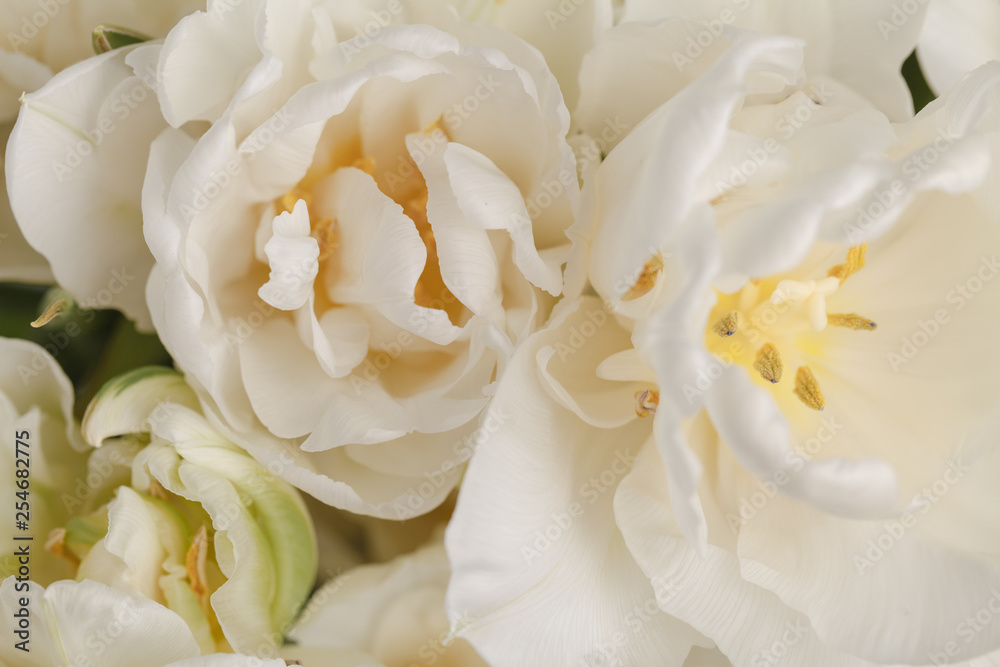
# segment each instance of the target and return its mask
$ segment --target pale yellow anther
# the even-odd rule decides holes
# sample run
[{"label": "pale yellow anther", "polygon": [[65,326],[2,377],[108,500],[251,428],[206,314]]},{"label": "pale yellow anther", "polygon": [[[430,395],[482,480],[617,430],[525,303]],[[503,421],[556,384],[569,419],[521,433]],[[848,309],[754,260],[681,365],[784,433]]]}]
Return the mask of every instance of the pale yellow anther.
[{"label": "pale yellow anther", "polygon": [[66,560],[75,566],[80,564],[80,559],[70,550],[66,547],[66,532],[65,528],[56,528],[51,531],[45,544],[45,549],[55,556]]},{"label": "pale yellow anther", "polygon": [[641,418],[645,418],[656,412],[659,401],[659,394],[657,390],[647,389],[635,393],[635,410],[637,415]]},{"label": "pale yellow anther", "polygon": [[312,209],[312,193],[297,186],[275,201],[275,206],[279,214],[292,211],[299,200],[304,200],[308,208]]},{"label": "pale yellow anther", "polygon": [[798,368],[795,379],[795,384],[794,393],[804,404],[813,409],[822,411],[825,405],[825,399],[819,384],[809,366],[803,366]]},{"label": "pale yellow anther", "polygon": [[630,301],[641,297],[650,292],[656,284],[657,278],[664,268],[663,257],[662,252],[658,252],[646,262],[635,283],[630,289],[622,298],[623,301]]},{"label": "pale yellow anther", "polygon": [[208,539],[206,527],[202,525],[195,534],[185,559],[185,569],[193,592],[203,606],[207,605],[208,599],[207,572]]},{"label": "pale yellow anther", "polygon": [[828,314],[827,316],[829,325],[849,328],[855,330],[871,331],[876,329],[877,325],[874,321],[854,313],[847,314]]},{"label": "pale yellow anther", "polygon": [[169,500],[169,495],[165,488],[156,480],[152,478],[148,490],[148,495],[159,500],[165,501]]},{"label": "pale yellow anther", "polygon": [[740,322],[740,316],[738,311],[732,311],[712,325],[712,331],[721,337],[730,337],[738,331]]},{"label": "pale yellow anther", "polygon": [[319,254],[318,261],[322,262],[329,258],[339,246],[339,235],[336,221],[329,218],[327,218],[318,222],[313,228],[311,233],[312,237],[316,239],[319,246]]},{"label": "pale yellow anther", "polygon": [[65,298],[61,298],[52,302],[38,318],[30,323],[30,326],[34,328],[40,328],[55,318],[65,310],[70,304],[69,300]]},{"label": "pale yellow anther", "polygon": [[828,276],[834,276],[839,278],[841,285],[849,277],[865,266],[865,255],[867,248],[867,244],[865,243],[859,246],[854,246],[849,249],[845,263],[834,267],[829,270]]},{"label": "pale yellow anther", "polygon": [[762,378],[772,383],[776,383],[780,381],[783,375],[783,364],[779,353],[776,347],[772,343],[767,343],[758,350],[755,358],[754,367],[760,374]]}]

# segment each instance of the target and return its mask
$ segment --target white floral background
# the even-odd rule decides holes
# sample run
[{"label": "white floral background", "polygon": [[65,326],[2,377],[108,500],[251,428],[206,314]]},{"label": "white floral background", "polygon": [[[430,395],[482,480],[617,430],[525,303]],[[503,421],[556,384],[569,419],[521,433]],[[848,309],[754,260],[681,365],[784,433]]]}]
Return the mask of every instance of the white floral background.
[{"label": "white floral background", "polygon": [[0,222],[0,518],[0,666],[546,667],[1000,665],[1000,278],[1000,2],[984,0],[0,0],[0,136],[5,144]]}]

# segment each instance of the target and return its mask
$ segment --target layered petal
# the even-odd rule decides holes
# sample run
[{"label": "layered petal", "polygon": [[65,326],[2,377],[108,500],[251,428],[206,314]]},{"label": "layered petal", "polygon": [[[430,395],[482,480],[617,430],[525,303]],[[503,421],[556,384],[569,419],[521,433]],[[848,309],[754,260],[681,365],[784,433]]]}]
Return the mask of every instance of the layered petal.
[{"label": "layered petal", "polygon": [[[586,323],[585,308],[600,308],[597,300],[565,305],[550,327],[534,335],[515,355],[494,400],[493,407],[518,416],[500,426],[480,448],[470,466],[446,540],[453,573],[447,600],[454,634],[468,639],[491,664],[570,664],[611,658],[624,665],[681,664],[698,635],[669,617],[643,609],[656,608],[654,588],[636,566],[614,525],[612,502],[616,488],[642,443],[650,438],[648,425],[638,420],[615,430],[591,427],[551,398],[539,381],[537,354],[566,343],[570,329]],[[582,356],[588,351],[586,342],[575,349]]]}]

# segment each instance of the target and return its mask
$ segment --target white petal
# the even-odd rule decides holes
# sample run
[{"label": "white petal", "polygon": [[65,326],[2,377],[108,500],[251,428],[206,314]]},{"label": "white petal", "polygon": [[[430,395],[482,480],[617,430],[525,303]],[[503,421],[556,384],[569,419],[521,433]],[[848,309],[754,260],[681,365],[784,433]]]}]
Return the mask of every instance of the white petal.
[{"label": "white petal", "polygon": [[630,0],[623,21],[656,19],[671,16],[683,16],[694,20],[708,35],[729,23],[760,32],[798,37],[806,42],[806,70],[811,76],[822,75],[842,81],[867,98],[894,121],[902,121],[913,115],[912,102],[900,72],[901,63],[914,50],[924,19],[927,4],[908,5],[905,9],[893,0],[853,3],[819,0],[804,3],[796,0],[770,0],[766,2],[731,3],[726,0]]},{"label": "white petal", "polygon": [[[128,47],[88,60],[58,74],[42,89],[26,97],[6,152],[6,175],[11,207],[27,241],[49,260],[57,280],[85,307],[118,307],[145,329],[151,325],[143,291],[152,260],[143,240],[140,196],[148,146],[164,125],[153,93],[125,62]],[[56,189],[60,197],[48,196]]]},{"label": "white petal", "polygon": [[[4,184],[0,189],[0,280],[30,283],[53,284],[55,280],[47,260],[30,246],[24,237],[11,211],[6,186],[5,165],[0,161],[0,183]],[[6,146],[14,125],[13,118],[8,124],[0,123],[0,145]]]},{"label": "white petal", "polygon": [[531,283],[555,296],[560,294],[562,281],[560,265],[552,260],[545,262],[539,254],[532,232],[530,218],[522,196],[516,185],[485,156],[461,144],[450,143],[444,153],[444,161],[457,204],[466,216],[468,222],[482,229],[499,229],[508,231],[514,244],[514,262]]},{"label": "white petal", "polygon": [[[0,659],[19,665],[89,664],[120,665],[134,665],[138,667],[162,667],[174,661],[195,657],[199,654],[198,646],[181,618],[161,605],[148,600],[135,600],[122,593],[92,581],[59,581],[46,588],[31,584],[27,595],[32,622],[30,654],[15,650],[11,640],[0,646]],[[0,599],[5,625],[12,622],[24,592],[15,592],[15,581],[13,577],[5,579],[0,589]],[[8,636],[14,628],[9,625]]]},{"label": "white petal", "polygon": [[768,664],[785,661],[789,664],[862,667],[868,663],[825,646],[810,626],[808,618],[788,606],[773,593],[744,579],[740,573],[741,560],[729,549],[722,546],[732,541],[720,510],[712,503],[708,504],[712,537],[703,554],[687,541],[676,520],[664,488],[668,483],[655,451],[647,447],[640,454],[636,465],[619,487],[615,496],[615,515],[630,550],[653,583],[657,601],[663,611],[687,623],[713,641],[735,665]]},{"label": "white petal", "polygon": [[[990,558],[957,552],[925,539],[896,520],[883,523],[846,521],[779,497],[772,498],[739,532],[742,577],[773,592],[790,606],[807,614],[818,638],[828,646],[880,663],[922,664],[954,641],[959,658],[971,658],[1000,646],[1000,630],[993,624],[983,624],[980,633],[962,625],[983,609],[996,608],[995,592],[1000,581],[1000,562],[994,552]],[[821,540],[778,538],[789,535],[823,535]],[[932,606],[936,610],[932,616],[923,612]]]},{"label": "white petal", "polygon": [[486,230],[466,224],[465,214],[460,207],[452,185],[444,157],[446,146],[435,144],[429,153],[422,150],[418,140],[422,135],[407,135],[407,148],[415,161],[419,159],[421,172],[426,180],[428,192],[427,217],[434,234],[442,278],[449,290],[475,314],[487,317],[499,325],[503,323],[501,285],[498,260]]},{"label": "white petal", "polygon": [[182,19],[169,34],[164,44],[158,68],[158,79],[163,117],[174,127],[180,127],[190,120],[217,121],[247,75],[263,56],[255,40],[254,23],[261,3],[257,0],[248,0],[240,3],[212,2],[207,12],[201,10]]},{"label": "white petal", "polygon": [[564,325],[568,333],[568,340],[554,347],[544,347],[538,351],[537,361],[542,385],[553,399],[591,425],[603,428],[613,428],[622,426],[636,418],[635,400],[628,400],[640,391],[650,388],[650,383],[642,382],[630,377],[624,382],[601,380],[596,363],[619,354],[622,349],[632,350],[629,334],[616,324],[611,316],[595,298],[585,298],[573,307],[568,303],[561,303]]},{"label": "white petal", "polygon": [[382,664],[403,664],[424,658],[429,648],[443,664],[485,665],[466,642],[460,639],[445,645],[441,642],[448,632],[448,621],[444,608],[445,591],[450,572],[443,545],[431,544],[413,553],[385,564],[363,566],[350,570],[318,590],[288,634],[295,642],[306,647],[349,647],[370,653]]},{"label": "white petal", "polygon": [[1000,59],[1000,6],[989,0],[936,0],[928,5],[917,51],[921,68],[933,90],[941,95],[966,74],[988,61]]},{"label": "white petal", "polygon": [[106,439],[127,434],[146,433],[151,431],[150,414],[162,403],[174,403],[198,410],[198,399],[180,374],[171,369],[160,367],[146,367],[117,376],[103,386],[88,406],[83,422],[84,437],[91,446],[100,447]]},{"label": "white petal", "polygon": [[598,293],[617,304],[633,285],[644,264],[664,246],[675,229],[694,213],[696,184],[727,136],[729,117],[748,89],[748,74],[762,70],[780,72],[790,84],[798,71],[798,46],[794,41],[771,37],[748,36],[738,42],[705,74],[652,114],[610,153],[597,172],[595,183],[600,210],[592,212],[600,221],[594,245],[603,249],[592,257],[590,276]]},{"label": "white petal", "polygon": [[894,469],[888,462],[869,457],[852,460],[833,458],[806,461],[794,451],[786,418],[766,391],[755,385],[744,368],[727,368],[706,395],[706,407],[721,437],[744,467],[761,479],[771,479],[784,473],[789,480],[781,488],[782,492],[831,513],[852,518],[882,518],[890,516],[898,502],[898,484]]},{"label": "white petal", "polygon": [[635,420],[623,428],[608,430],[593,428],[551,400],[538,382],[536,356],[541,347],[565,342],[569,332],[556,327],[536,334],[516,353],[500,383],[492,408],[512,415],[482,445],[470,465],[445,539],[453,573],[447,601],[454,634],[468,639],[491,665],[570,664],[597,659],[609,646],[621,665],[682,664],[694,637],[667,615],[655,614],[636,631],[627,623],[628,614],[655,600],[652,587],[635,565],[614,525],[611,503],[615,487],[631,465],[631,458],[649,435],[648,422]]}]

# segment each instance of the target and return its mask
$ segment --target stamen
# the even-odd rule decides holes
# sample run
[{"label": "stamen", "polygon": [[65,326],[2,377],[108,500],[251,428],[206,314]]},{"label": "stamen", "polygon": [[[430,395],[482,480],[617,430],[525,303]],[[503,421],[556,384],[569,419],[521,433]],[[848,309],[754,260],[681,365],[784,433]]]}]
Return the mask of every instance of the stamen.
[{"label": "stamen", "polygon": [[165,488],[156,480],[152,478],[147,494],[154,498],[164,501],[169,500],[169,495]]},{"label": "stamen", "polygon": [[329,258],[339,246],[339,235],[337,229],[337,222],[329,218],[325,218],[315,225],[311,233],[312,237],[316,239],[319,246],[319,254],[318,261],[322,262]]},{"label": "stamen", "polygon": [[828,325],[845,327],[855,330],[863,330],[868,331],[877,329],[877,325],[874,321],[854,313],[848,314],[827,314]]},{"label": "stamen", "polygon": [[635,393],[635,410],[637,415],[641,418],[645,418],[656,412],[659,400],[659,394],[657,390],[646,389]]},{"label": "stamen", "polygon": [[661,273],[664,266],[663,261],[663,256],[661,252],[658,252],[646,262],[635,283],[627,293],[622,298],[623,301],[630,301],[641,297],[650,292],[656,284],[657,276]]},{"label": "stamen", "polygon": [[738,311],[732,311],[712,326],[712,331],[721,337],[727,337],[731,336],[739,330],[739,321],[740,317]]},{"label": "stamen", "polygon": [[758,350],[754,363],[754,367],[764,379],[772,383],[776,383],[781,380],[783,373],[783,364],[779,353],[776,347],[772,343],[767,343]]},{"label": "stamen", "polygon": [[795,385],[794,394],[806,405],[814,410],[822,411],[825,405],[825,399],[819,384],[809,366],[803,366],[798,368],[795,379]]},{"label": "stamen", "polygon": [[300,199],[305,200],[308,208],[312,209],[312,198],[311,193],[297,186],[276,200],[275,204],[278,214],[283,213],[290,212],[294,209],[295,205]]},{"label": "stamen", "polygon": [[828,275],[839,278],[841,285],[849,277],[865,266],[865,255],[867,248],[867,243],[861,244],[863,245],[851,247],[848,252],[845,264],[835,266],[829,270]]},{"label": "stamen", "polygon": [[51,531],[45,545],[45,549],[55,556],[66,560],[75,566],[80,565],[80,559],[70,550],[66,546],[66,532],[65,528],[56,528]]},{"label": "stamen", "polygon": [[69,300],[65,298],[61,298],[52,302],[38,318],[30,323],[31,328],[40,328],[55,318],[65,310],[69,305]]},{"label": "stamen", "polygon": [[207,575],[206,565],[207,563],[208,545],[207,530],[203,524],[195,534],[185,559],[185,567],[190,583],[192,591],[204,607],[208,600]]}]

